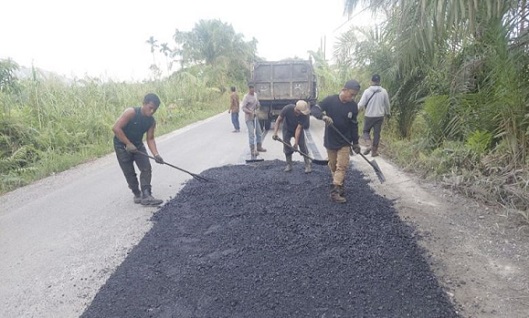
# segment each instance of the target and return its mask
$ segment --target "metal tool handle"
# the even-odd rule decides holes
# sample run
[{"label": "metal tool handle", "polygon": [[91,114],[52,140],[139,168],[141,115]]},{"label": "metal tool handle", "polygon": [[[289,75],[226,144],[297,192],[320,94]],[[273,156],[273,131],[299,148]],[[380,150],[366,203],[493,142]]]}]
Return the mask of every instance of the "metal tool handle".
[{"label": "metal tool handle", "polygon": [[[179,167],[173,165],[164,161],[163,164],[167,165],[171,167],[186,173],[190,175],[194,178],[200,181],[210,182],[209,181],[211,180],[208,179],[193,173]],[[156,160],[153,156],[148,155],[148,154],[138,150],[137,153],[138,153],[147,157],[151,159]]]}]

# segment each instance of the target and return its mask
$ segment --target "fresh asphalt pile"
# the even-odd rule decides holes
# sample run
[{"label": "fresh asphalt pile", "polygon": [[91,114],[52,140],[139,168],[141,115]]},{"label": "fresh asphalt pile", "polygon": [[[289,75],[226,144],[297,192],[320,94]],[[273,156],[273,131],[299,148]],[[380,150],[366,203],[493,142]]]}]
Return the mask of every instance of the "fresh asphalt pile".
[{"label": "fresh asphalt pile", "polygon": [[292,173],[283,173],[284,162],[275,160],[252,165],[225,166],[205,171],[200,175],[217,182],[203,183],[191,179],[174,199],[164,205],[154,216],[155,224],[101,289],[81,317],[393,317],[458,317],[456,310],[438,283],[427,262],[425,253],[418,245],[412,228],[401,221],[390,201],[375,194],[357,170],[348,173],[346,180],[346,205],[329,202],[330,174],[326,166],[313,166],[313,174],[304,174],[302,162],[295,162]]}]

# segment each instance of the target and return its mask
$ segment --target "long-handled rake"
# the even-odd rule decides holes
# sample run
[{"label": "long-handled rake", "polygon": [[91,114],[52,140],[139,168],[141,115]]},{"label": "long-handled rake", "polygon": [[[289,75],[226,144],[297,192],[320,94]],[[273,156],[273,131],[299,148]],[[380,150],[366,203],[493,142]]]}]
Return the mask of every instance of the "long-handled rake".
[{"label": "long-handled rake", "polygon": [[[203,182],[211,182],[212,180],[205,178],[201,176],[188,171],[173,165],[164,161],[164,164],[181,171],[186,173],[190,175],[197,180]],[[155,158],[143,152],[139,151],[138,152],[138,153],[147,157],[151,159],[156,160]]]},{"label": "long-handled rake", "polygon": [[326,165],[328,164],[328,160],[325,160],[315,159],[297,149],[296,149],[289,144],[282,140],[281,138],[277,137],[274,140],[281,142],[283,144],[294,151],[297,152],[304,157],[312,161],[314,164],[319,165]]},{"label": "long-handled rake", "polygon": [[[377,176],[380,182],[382,183],[386,180],[376,161],[374,160],[370,161],[360,152],[361,157],[367,161],[374,169]],[[329,124],[329,128],[330,127],[346,141],[353,147],[353,143],[348,140],[333,124]]]}]

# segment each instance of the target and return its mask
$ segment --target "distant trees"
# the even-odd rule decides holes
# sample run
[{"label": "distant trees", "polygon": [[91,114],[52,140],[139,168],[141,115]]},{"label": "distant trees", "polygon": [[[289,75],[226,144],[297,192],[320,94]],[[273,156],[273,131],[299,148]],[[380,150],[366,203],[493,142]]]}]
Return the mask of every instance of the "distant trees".
[{"label": "distant trees", "polygon": [[156,40],[152,36],[147,42],[151,47],[151,53],[155,53],[156,47],[166,58],[166,66],[168,73],[172,72],[174,62],[178,63],[180,71],[201,69],[203,74],[207,74],[214,86],[221,87],[223,83],[234,81],[243,82],[247,77],[256,54],[257,40],[254,38],[249,41],[245,41],[243,35],[236,32],[232,26],[219,20],[199,20],[191,31],[182,31],[177,29],[173,35],[174,47],[171,48],[169,44],[165,43],[158,45]]}]

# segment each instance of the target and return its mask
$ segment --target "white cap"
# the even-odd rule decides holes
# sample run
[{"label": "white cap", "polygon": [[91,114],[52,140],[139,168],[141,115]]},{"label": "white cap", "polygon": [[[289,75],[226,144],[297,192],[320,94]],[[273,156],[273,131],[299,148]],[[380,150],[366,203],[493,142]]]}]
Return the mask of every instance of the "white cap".
[{"label": "white cap", "polygon": [[296,103],[295,109],[299,111],[304,115],[308,115],[310,114],[310,110],[308,104],[303,100],[298,100]]}]

